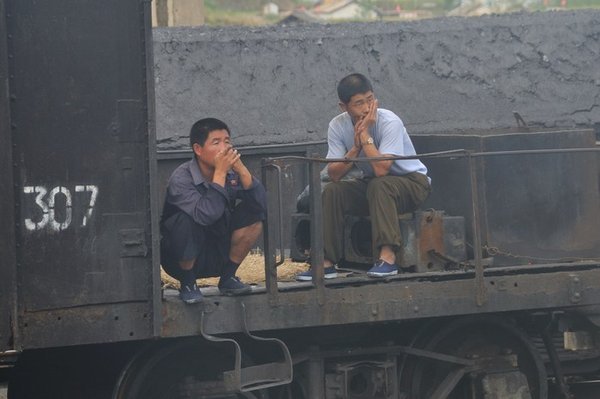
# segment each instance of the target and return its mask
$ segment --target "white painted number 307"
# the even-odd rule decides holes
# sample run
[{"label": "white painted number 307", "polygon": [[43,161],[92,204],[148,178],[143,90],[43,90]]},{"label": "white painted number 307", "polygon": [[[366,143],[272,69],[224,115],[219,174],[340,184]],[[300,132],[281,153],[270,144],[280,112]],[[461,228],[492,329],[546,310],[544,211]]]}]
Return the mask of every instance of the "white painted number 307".
[{"label": "white painted number 307", "polygon": [[[67,229],[72,224],[73,206],[73,197],[70,190],[66,187],[60,186],[55,187],[49,190],[45,187],[41,186],[24,186],[24,194],[35,194],[35,203],[41,212],[41,216],[34,220],[31,218],[25,218],[25,227],[30,231],[48,228],[55,231],[59,231]],[[88,193],[89,198],[80,226],[85,227],[92,216],[98,193],[98,187],[94,185],[76,185],[74,188],[75,193]],[[62,220],[56,220],[55,206],[57,196],[62,196],[65,207]]]}]

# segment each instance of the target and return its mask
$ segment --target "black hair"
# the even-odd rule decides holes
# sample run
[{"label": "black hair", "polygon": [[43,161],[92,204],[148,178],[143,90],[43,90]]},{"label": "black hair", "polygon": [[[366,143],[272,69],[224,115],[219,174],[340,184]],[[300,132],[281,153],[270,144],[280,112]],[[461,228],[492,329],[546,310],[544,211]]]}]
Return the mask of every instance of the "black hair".
[{"label": "black hair", "polygon": [[190,146],[193,147],[193,145],[197,143],[202,147],[205,143],[207,138],[210,132],[217,130],[226,130],[230,136],[231,135],[230,131],[228,127],[225,123],[218,119],[214,118],[204,118],[194,123],[190,131]]},{"label": "black hair", "polygon": [[368,78],[361,74],[357,73],[353,73],[345,77],[338,83],[337,90],[338,96],[341,102],[345,104],[348,104],[353,96],[357,94],[363,94],[373,90],[371,83]]}]

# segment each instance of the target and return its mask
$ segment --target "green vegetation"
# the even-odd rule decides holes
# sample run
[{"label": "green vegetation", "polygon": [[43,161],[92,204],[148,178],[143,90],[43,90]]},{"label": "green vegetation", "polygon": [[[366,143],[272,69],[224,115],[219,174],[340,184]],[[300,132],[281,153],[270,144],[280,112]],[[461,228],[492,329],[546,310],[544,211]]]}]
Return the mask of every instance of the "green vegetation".
[{"label": "green vegetation", "polygon": [[[205,12],[205,23],[209,25],[261,25],[270,24],[278,22],[280,18],[272,16],[268,17],[262,15],[262,9],[267,0],[204,0]],[[272,2],[278,5],[281,11],[290,11],[302,6],[309,8],[313,6],[315,2],[308,0],[272,0]]]},{"label": "green vegetation", "polygon": [[205,24],[218,26],[229,25],[250,25],[248,26],[264,25],[269,23],[265,17],[258,12],[246,11],[242,11],[223,9],[216,8],[212,9],[205,6]]},{"label": "green vegetation", "polygon": [[[205,24],[210,25],[263,25],[275,23],[280,19],[277,17],[266,17],[262,15],[262,7],[268,0],[205,0]],[[357,0],[368,8],[376,8],[380,10],[399,10],[408,11],[419,10],[428,12],[434,16],[440,16],[460,5],[461,0]],[[514,11],[521,10],[525,5],[528,10],[537,11],[559,8],[573,9],[588,8],[600,8],[600,0],[479,0],[491,6],[509,2],[513,5],[507,11]],[[315,4],[316,0],[270,0],[279,6],[281,11],[289,11],[303,6],[309,9]]]},{"label": "green vegetation", "polygon": [[271,1],[283,9],[291,9],[302,6],[311,7],[316,2],[307,0],[204,0],[206,9],[209,10],[231,11],[231,10],[260,13],[264,4]]}]

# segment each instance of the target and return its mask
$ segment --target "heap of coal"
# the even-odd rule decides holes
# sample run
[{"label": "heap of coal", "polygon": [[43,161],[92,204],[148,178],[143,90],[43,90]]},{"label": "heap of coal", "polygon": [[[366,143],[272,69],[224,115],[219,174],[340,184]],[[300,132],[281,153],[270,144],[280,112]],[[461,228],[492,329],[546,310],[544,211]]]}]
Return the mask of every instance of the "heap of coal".
[{"label": "heap of coal", "polygon": [[543,128],[592,126],[600,121],[600,69],[597,64],[600,51],[600,11],[584,10],[576,12],[525,13],[467,18],[456,17],[397,23],[358,23],[327,25],[312,24],[295,26],[208,28],[210,27],[154,29],[154,44],[158,149],[185,149],[190,125],[199,118],[210,116],[221,118],[231,125],[237,145],[256,145],[324,140],[329,120],[339,112],[335,90],[337,81],[349,72],[361,72],[371,77],[381,107],[390,109],[399,114],[412,134],[516,127],[514,112],[518,112],[529,125]]}]

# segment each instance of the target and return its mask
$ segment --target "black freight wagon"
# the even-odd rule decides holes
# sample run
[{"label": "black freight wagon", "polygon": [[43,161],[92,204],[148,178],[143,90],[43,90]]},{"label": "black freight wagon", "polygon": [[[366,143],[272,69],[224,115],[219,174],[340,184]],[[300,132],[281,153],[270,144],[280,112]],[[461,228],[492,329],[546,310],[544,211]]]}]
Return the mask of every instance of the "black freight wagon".
[{"label": "black freight wagon", "polygon": [[[178,154],[162,154],[159,166],[154,146],[149,2],[138,0],[0,0],[0,154],[0,216],[0,375],[8,384],[11,399],[38,398],[515,398],[567,397],[569,389],[581,398],[596,398],[600,389],[593,384],[600,374],[599,327],[600,284],[599,161],[594,130],[490,132],[424,136],[414,140],[421,153],[438,153],[426,159],[437,188],[427,205],[464,221],[450,220],[455,236],[448,243],[464,249],[448,255],[445,230],[429,248],[410,218],[419,252],[416,272],[375,282],[358,273],[327,283],[275,283],[275,266],[286,249],[300,253],[320,245],[318,220],[299,214],[289,226],[297,194],[309,180],[318,186],[321,163],[275,157],[279,155],[309,156],[323,149],[316,144],[246,151],[246,158],[269,187],[271,208],[265,239],[267,284],[240,298],[221,297],[207,288],[205,304],[185,307],[173,294],[161,289],[157,248],[161,187]],[[360,246],[365,220],[349,219],[348,249],[358,262],[369,255]],[[422,222],[440,221],[440,211],[422,210]],[[318,195],[310,199],[314,214],[320,213]],[[439,152],[464,149],[441,157]]]}]

